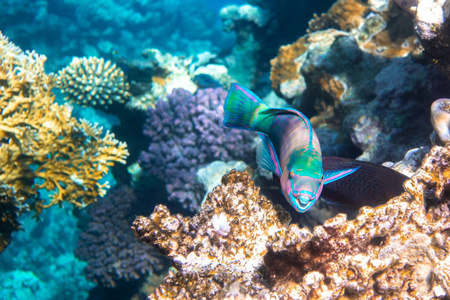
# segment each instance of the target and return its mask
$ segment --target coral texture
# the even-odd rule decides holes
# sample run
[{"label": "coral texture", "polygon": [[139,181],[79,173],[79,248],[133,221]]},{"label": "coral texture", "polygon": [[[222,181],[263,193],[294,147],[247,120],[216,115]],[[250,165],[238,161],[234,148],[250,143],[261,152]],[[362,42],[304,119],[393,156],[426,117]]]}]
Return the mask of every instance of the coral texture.
[{"label": "coral texture", "polygon": [[[54,86],[55,78],[44,72],[45,57],[32,52],[23,52],[0,34],[0,182],[14,188],[16,197],[21,204],[20,209],[26,209],[29,204],[38,214],[43,207],[68,201],[79,208],[96,201],[97,196],[103,196],[108,183],[100,184],[99,180],[108,172],[108,167],[117,162],[124,163],[127,156],[126,144],[115,139],[114,134],[107,132],[103,137],[101,128],[84,120],[78,121],[72,117],[69,108],[54,103],[54,96],[51,91]],[[46,203],[38,198],[38,192],[41,188],[51,192],[50,202]]]},{"label": "coral texture", "polygon": [[[343,141],[348,145],[352,143],[362,152],[352,154],[363,160],[381,163],[387,160],[394,161],[401,159],[404,152],[427,142],[430,129],[426,112],[433,101],[450,93],[447,79],[439,74],[438,70],[413,58],[420,52],[421,47],[414,33],[412,18],[398,9],[396,4],[386,0],[378,1],[340,0],[320,19],[316,18],[315,22],[323,23],[322,27],[314,23],[315,30],[301,37],[292,44],[281,47],[277,57],[271,60],[272,67],[271,74],[272,87],[277,94],[291,103],[296,108],[309,116],[313,126],[318,129],[318,134],[323,145],[334,145],[336,139]],[[344,146],[333,150],[342,152],[324,153],[335,156],[349,155]],[[403,137],[413,135],[415,140],[407,140]],[[321,135],[320,131],[332,134]]]},{"label": "coral texture", "polygon": [[189,67],[194,59],[191,57],[186,58],[181,56],[175,56],[168,53],[162,53],[157,49],[145,49],[142,54],[147,59],[144,61],[133,61],[127,64],[129,80],[131,84],[132,96],[130,102],[126,105],[132,108],[146,111],[150,108],[154,108],[157,101],[162,98],[166,99],[169,94],[176,88],[182,88],[193,93],[197,90],[197,86],[193,81],[189,72]]},{"label": "coral texture", "polygon": [[446,98],[442,98],[433,102],[431,109],[431,121],[434,129],[441,142],[446,143],[450,143],[450,99]]},{"label": "coral texture", "polygon": [[434,299],[450,296],[449,276],[450,272],[450,193],[450,147],[434,146],[426,157],[417,173],[403,184],[407,192],[376,208],[362,207],[354,220],[347,220],[346,214],[339,214],[311,231],[289,223],[289,216],[261,195],[247,174],[233,171],[222,178],[222,185],[215,188],[209,195],[198,214],[191,218],[171,214],[165,206],[157,206],[150,217],[137,217],[132,227],[141,240],[157,247],[172,260],[177,271],[169,274],[161,285],[149,298],[154,299],[197,299],[202,298],[215,299],[252,297],[257,298],[284,299]]},{"label": "coral texture", "polygon": [[183,89],[175,89],[168,97],[168,101],[159,101],[155,108],[148,111],[148,116],[144,129],[144,134],[150,138],[150,144],[148,150],[141,153],[139,162],[144,174],[157,177],[165,182],[167,191],[169,195],[169,200],[181,202],[185,208],[189,207],[193,211],[197,210],[200,202],[203,197],[203,190],[200,183],[196,179],[196,170],[215,160],[221,160],[225,161],[236,160],[252,161],[254,158],[251,144],[253,135],[249,132],[224,128],[222,124],[224,115],[223,106],[226,93],[222,88],[199,90],[195,95]]},{"label": "coral texture", "polygon": [[107,107],[114,102],[123,103],[130,97],[129,89],[129,85],[126,81],[123,71],[110,61],[106,61],[102,58],[93,57],[85,58],[87,57],[79,58],[75,57],[70,64],[59,72],[58,86],[66,96],[65,100],[71,101],[83,106],[91,105],[89,106]]},{"label": "coral texture", "polygon": [[[286,94],[283,90],[283,83],[299,78],[300,73],[309,72],[302,66],[305,62],[304,57],[308,56],[310,52],[318,48],[322,50],[325,45],[331,45],[330,37],[342,35],[353,37],[362,51],[384,58],[403,57],[409,54],[418,52],[418,43],[413,31],[412,23],[404,15],[393,12],[395,5],[387,1],[367,2],[356,0],[339,0],[324,14],[320,18],[316,16],[309,24],[314,30],[301,38],[295,43],[281,47],[276,58],[271,61],[272,67],[271,73],[272,87],[279,95],[292,100],[295,95]],[[324,25],[320,27],[317,22]],[[324,81],[329,82],[325,77]],[[323,56],[327,52],[322,52]]]},{"label": "coral texture", "polygon": [[96,203],[88,208],[89,214],[89,221],[87,229],[81,233],[78,242],[78,246],[75,250],[75,254],[78,258],[89,263],[85,269],[86,278],[90,280],[108,287],[112,287],[116,286],[116,282],[121,279],[128,281],[135,280],[149,275],[162,269],[163,263],[161,255],[154,249],[147,245],[141,243],[135,238],[130,230],[129,225],[135,216],[133,208],[138,204],[139,200],[132,188],[125,186],[122,186],[111,189],[106,197],[100,202]]},{"label": "coral texture", "polygon": [[415,31],[422,45],[423,45],[425,54],[437,65],[446,76],[450,79],[450,1],[446,0],[433,1],[429,0],[419,0],[415,14]]}]

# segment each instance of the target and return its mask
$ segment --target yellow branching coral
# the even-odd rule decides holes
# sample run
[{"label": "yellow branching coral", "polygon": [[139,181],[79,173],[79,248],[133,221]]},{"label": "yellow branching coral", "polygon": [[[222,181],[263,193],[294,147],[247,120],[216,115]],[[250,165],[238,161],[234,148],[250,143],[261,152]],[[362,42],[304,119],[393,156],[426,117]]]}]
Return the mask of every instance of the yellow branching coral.
[{"label": "yellow branching coral", "polygon": [[106,61],[102,58],[92,57],[73,58],[71,64],[59,72],[58,86],[62,89],[63,93],[67,94],[66,100],[72,101],[83,106],[89,105],[94,106],[98,105],[106,107],[114,102],[123,103],[130,97],[129,88],[129,84],[125,81],[125,76],[122,70],[110,61]]},{"label": "yellow branching coral", "polygon": [[[65,201],[69,201],[79,208],[96,201],[97,196],[104,196],[107,183],[100,185],[99,181],[108,171],[108,167],[117,162],[124,163],[128,153],[125,143],[118,142],[109,131],[103,137],[102,128],[83,120],[79,121],[71,116],[71,111],[68,107],[54,103],[54,96],[51,90],[55,85],[55,77],[45,74],[43,65],[47,57],[31,52],[23,52],[0,33],[0,182],[14,188],[16,197],[20,204],[22,211],[30,206],[39,214],[42,208]],[[50,202],[46,203],[38,199],[38,189],[47,189],[51,196]]]}]

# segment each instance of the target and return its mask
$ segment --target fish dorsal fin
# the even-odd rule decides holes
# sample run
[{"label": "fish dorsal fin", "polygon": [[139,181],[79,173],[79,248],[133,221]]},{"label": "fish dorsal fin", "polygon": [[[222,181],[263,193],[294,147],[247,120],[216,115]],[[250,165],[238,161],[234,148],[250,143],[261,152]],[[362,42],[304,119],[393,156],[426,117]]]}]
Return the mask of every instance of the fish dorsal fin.
[{"label": "fish dorsal fin", "polygon": [[355,168],[341,169],[335,170],[331,170],[324,172],[324,177],[323,184],[325,185],[329,183],[333,182],[349,175],[353,173],[359,169],[359,167],[353,167]]},{"label": "fish dorsal fin", "polygon": [[264,133],[258,132],[258,134],[263,141],[258,145],[257,149],[256,158],[258,165],[265,169],[270,171],[279,177],[280,177],[282,172],[280,164],[274,147],[272,142],[268,136]]}]

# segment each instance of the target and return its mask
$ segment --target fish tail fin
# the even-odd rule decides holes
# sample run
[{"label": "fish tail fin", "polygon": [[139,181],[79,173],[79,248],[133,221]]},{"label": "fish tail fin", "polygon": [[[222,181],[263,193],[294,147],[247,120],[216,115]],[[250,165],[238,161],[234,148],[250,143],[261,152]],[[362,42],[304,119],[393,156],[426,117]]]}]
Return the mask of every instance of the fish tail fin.
[{"label": "fish tail fin", "polygon": [[255,130],[255,121],[257,120],[258,114],[262,110],[269,107],[261,101],[261,99],[252,92],[241,85],[233,84],[225,100],[224,109],[225,114],[223,124],[226,127],[250,130]]}]

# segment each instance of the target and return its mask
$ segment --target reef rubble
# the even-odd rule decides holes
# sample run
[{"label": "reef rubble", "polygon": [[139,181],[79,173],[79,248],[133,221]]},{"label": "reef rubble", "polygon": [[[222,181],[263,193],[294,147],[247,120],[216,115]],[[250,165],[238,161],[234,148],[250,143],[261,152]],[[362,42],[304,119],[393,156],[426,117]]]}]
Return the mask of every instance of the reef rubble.
[{"label": "reef rubble", "polygon": [[222,184],[209,193],[199,212],[192,218],[171,214],[165,205],[158,205],[149,217],[138,216],[131,227],[142,241],[155,246],[171,259],[176,271],[169,274],[149,299],[333,299],[448,299],[450,295],[450,145],[433,147],[423,161],[421,168],[404,184],[405,192],[378,207],[362,207],[354,220],[348,220],[346,214],[340,214],[315,227],[313,231],[290,223],[290,216],[280,206],[275,206],[261,194],[247,173],[232,171],[222,179]]}]

